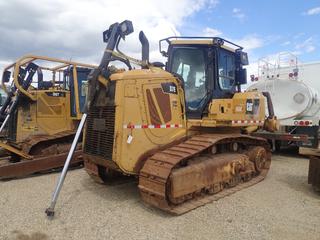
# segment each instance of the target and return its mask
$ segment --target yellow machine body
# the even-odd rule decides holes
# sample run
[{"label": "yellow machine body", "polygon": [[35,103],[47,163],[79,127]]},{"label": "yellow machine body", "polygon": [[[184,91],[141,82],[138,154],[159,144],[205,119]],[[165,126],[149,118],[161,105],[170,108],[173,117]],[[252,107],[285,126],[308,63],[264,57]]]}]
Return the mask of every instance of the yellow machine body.
[{"label": "yellow machine body", "polygon": [[[48,90],[42,90],[38,91],[29,91],[37,99],[33,102],[29,102],[31,103],[26,106],[19,106],[17,110],[17,127],[16,142],[23,142],[27,138],[31,137],[35,135],[53,135],[65,131],[70,131],[75,129],[77,125],[77,120],[71,118],[70,113],[70,92],[66,91]],[[58,96],[51,96],[55,94]]]},{"label": "yellow machine body", "polygon": [[[177,79],[167,72],[160,69],[155,69],[151,70],[136,70],[113,74],[110,81],[115,83],[116,87],[115,104],[115,112],[111,115],[107,110],[105,117],[107,120],[102,124],[112,124],[103,130],[99,131],[99,123],[93,119],[92,122],[90,112],[87,127],[102,134],[113,140],[113,136],[110,136],[109,127],[114,128],[115,133],[114,138],[113,149],[100,149],[99,139],[94,135],[86,136],[86,152],[112,151],[112,159],[105,159],[97,156],[94,161],[108,165],[110,164],[128,174],[134,174],[138,173],[139,167],[139,160],[142,160],[145,153],[151,150],[155,150],[162,146],[181,138],[186,135],[186,124],[184,116],[182,115],[183,99],[183,92],[181,88],[176,89],[180,94],[172,94],[164,93],[161,87],[162,83],[174,83],[178,86]],[[113,125],[113,120],[109,118],[116,118]]]},{"label": "yellow machine body", "polygon": [[[168,51],[159,50],[167,59],[166,65],[159,63],[148,64],[148,43],[144,33],[140,32],[139,37],[142,47],[142,61],[128,57],[118,50],[119,40],[133,31],[132,22],[125,22],[112,24],[103,35],[107,46],[99,66],[88,79],[88,90],[86,120],[83,145],[84,168],[95,181],[106,182],[114,172],[137,176],[139,180],[139,189],[143,201],[153,206],[175,214],[180,214],[254,184],[264,179],[270,167],[271,159],[270,147],[265,139],[253,137],[243,133],[266,126],[269,119],[274,119],[272,105],[266,94],[255,91],[241,92],[241,85],[246,84],[246,70],[242,67],[248,64],[247,55],[240,46],[220,38],[193,39],[188,37],[174,37],[160,40],[160,49],[162,41],[169,44]],[[116,59],[127,65],[128,70],[118,70],[108,64]],[[140,65],[142,69],[133,69],[130,62]],[[269,117],[265,117],[266,99],[267,98]]]},{"label": "yellow machine body", "polygon": [[[261,93],[257,92],[245,92],[241,93],[235,93],[232,99],[218,99],[212,100],[209,106],[209,112],[208,116],[203,118],[199,120],[188,120],[189,126],[216,127],[235,127],[258,126],[263,126],[265,118],[265,108],[261,107],[265,105],[265,99]],[[248,115],[248,108],[253,110]],[[253,103],[257,103],[254,106]]]},{"label": "yellow machine body", "polygon": [[[159,68],[154,69],[125,71],[111,75],[109,83],[115,84],[115,108],[102,105],[106,102],[105,96],[99,95],[96,106],[98,110],[90,110],[85,139],[85,158],[97,164],[121,171],[127,174],[138,174],[146,157],[171,144],[202,131],[217,132],[225,131],[239,133],[242,127],[251,126],[263,126],[265,118],[265,101],[263,95],[256,91],[236,93],[233,98],[212,100],[210,104],[208,116],[198,120],[191,119],[187,121],[183,113],[185,107],[184,100],[184,92],[176,78],[171,74]],[[171,93],[163,88],[164,83],[177,89]],[[113,141],[112,148],[106,148],[106,144],[101,144],[101,138],[108,142]],[[98,118],[99,107],[106,108],[103,115]],[[109,155],[113,158],[102,157]],[[112,133],[114,127],[114,141]],[[202,130],[196,127],[204,127]]]}]

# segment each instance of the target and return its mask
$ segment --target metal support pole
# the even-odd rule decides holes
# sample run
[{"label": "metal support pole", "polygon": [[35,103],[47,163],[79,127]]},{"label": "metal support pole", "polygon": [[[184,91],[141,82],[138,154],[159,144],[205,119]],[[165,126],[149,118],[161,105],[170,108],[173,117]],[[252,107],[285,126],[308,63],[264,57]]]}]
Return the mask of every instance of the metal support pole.
[{"label": "metal support pole", "polygon": [[0,130],[0,134],[1,133],[6,125],[6,124],[10,117],[10,114],[8,114],[5,119],[1,126]]},{"label": "metal support pole", "polygon": [[75,137],[73,141],[70,149],[65,163],[63,169],[56,187],[54,192],[52,198],[50,206],[46,209],[45,213],[46,213],[48,217],[53,217],[54,215],[54,209],[60,192],[64,181],[66,176],[69,165],[72,158],[78,142],[80,135],[86,121],[87,116],[88,115],[84,113],[79,124]]}]

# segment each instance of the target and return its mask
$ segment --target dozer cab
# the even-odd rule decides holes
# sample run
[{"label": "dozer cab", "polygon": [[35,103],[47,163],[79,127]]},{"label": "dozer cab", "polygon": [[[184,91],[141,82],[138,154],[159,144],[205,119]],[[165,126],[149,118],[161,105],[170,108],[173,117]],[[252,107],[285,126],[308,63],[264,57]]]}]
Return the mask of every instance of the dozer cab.
[{"label": "dozer cab", "polygon": [[[89,73],[95,66],[87,64],[40,56],[27,55],[19,59],[14,63],[5,68],[2,77],[2,89],[7,92],[7,97],[0,110],[1,132],[1,137],[0,146],[1,150],[0,165],[0,179],[14,178],[28,175],[33,173],[45,171],[63,166],[69,147],[81,118],[86,96],[87,86],[87,77]],[[82,161],[80,148],[74,156],[72,163],[79,163]]]},{"label": "dozer cab", "polygon": [[[241,85],[246,83],[246,72],[242,65],[248,64],[247,54],[243,52],[240,46],[220,38],[198,38],[172,37],[159,41],[168,44],[168,50],[161,53],[168,58],[164,69],[160,63],[149,63],[148,41],[142,31],[139,36],[142,45],[142,60],[136,60],[125,55],[118,48],[119,42],[134,30],[129,20],[111,25],[103,35],[107,46],[100,64],[88,77],[87,109],[83,119],[86,123],[84,134],[83,153],[85,169],[92,178],[99,182],[107,181],[109,175],[118,172],[128,175],[135,175],[139,180],[139,189],[143,202],[174,214],[181,214],[263,180],[270,168],[271,156],[269,145],[264,139],[243,134],[247,127],[263,128],[265,126],[273,126],[274,116],[266,117],[265,109],[266,99],[262,93],[255,91],[241,92]],[[45,212],[51,217],[65,176],[64,171],[59,181],[50,206]],[[110,65],[110,61],[120,61],[126,65],[129,70],[117,69]],[[132,63],[140,65],[142,69],[133,69]],[[268,97],[269,112],[272,113],[272,105]]]}]

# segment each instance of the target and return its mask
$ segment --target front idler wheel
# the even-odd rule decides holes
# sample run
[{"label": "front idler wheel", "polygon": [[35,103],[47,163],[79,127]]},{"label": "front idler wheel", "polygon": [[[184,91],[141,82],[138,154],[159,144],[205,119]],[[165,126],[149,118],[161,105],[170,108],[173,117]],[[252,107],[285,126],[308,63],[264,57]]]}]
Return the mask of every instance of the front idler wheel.
[{"label": "front idler wheel", "polygon": [[260,173],[265,167],[265,164],[267,160],[267,153],[265,149],[266,148],[260,147],[254,147],[253,149],[249,151],[249,158],[254,164],[256,172]]}]

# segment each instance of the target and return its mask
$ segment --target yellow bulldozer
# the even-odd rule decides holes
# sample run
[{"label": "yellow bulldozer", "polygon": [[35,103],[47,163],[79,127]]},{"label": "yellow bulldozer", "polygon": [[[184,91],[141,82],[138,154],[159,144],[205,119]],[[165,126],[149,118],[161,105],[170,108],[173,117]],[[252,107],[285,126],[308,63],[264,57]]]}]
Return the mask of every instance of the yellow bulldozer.
[{"label": "yellow bulldozer", "polygon": [[[112,24],[102,35],[107,45],[99,67],[93,70],[88,77],[88,93],[85,111],[78,132],[86,121],[83,144],[84,169],[98,182],[106,182],[108,176],[115,172],[136,176],[140,180],[138,185],[143,202],[174,214],[181,214],[200,206],[252,185],[264,179],[270,167],[271,161],[271,153],[268,141],[245,134],[248,127],[265,128],[272,131],[276,126],[276,120],[273,114],[272,103],[268,94],[255,91],[241,92],[241,85],[246,83],[246,70],[242,67],[248,64],[248,57],[240,46],[221,38],[172,37],[160,40],[160,51],[167,59],[166,64],[149,62],[149,43],[144,33],[140,32],[139,37],[142,47],[142,60],[137,60],[127,56],[119,50],[119,42],[134,30],[131,21]],[[77,142],[75,138],[63,171],[49,207],[46,211],[48,216],[54,216],[54,208],[65,177],[68,163]],[[127,70],[110,67],[110,61],[120,61],[127,66]],[[269,115],[266,118],[265,107],[267,99]],[[140,65],[142,69],[134,69],[133,64]],[[167,50],[163,50],[163,45],[167,45]]]},{"label": "yellow bulldozer", "polygon": [[[62,167],[66,157],[76,130],[81,118],[86,96],[87,88],[87,77],[89,73],[95,66],[87,64],[41,56],[28,55],[22,57],[5,68],[2,77],[2,88],[7,93],[7,97],[0,110],[1,131],[0,152],[1,150],[0,163],[0,179],[5,179],[25,176],[34,173]],[[74,156],[72,163],[76,164],[82,162],[81,153],[79,149]]]}]

